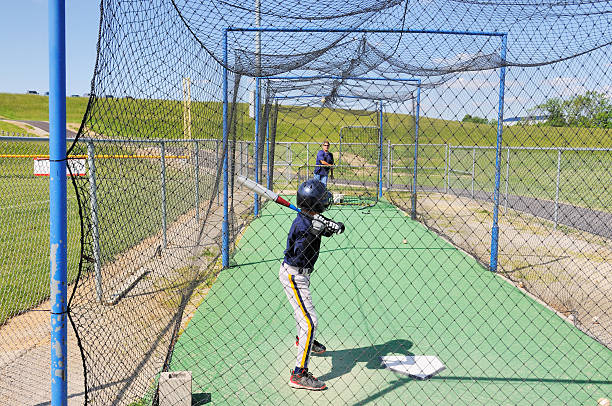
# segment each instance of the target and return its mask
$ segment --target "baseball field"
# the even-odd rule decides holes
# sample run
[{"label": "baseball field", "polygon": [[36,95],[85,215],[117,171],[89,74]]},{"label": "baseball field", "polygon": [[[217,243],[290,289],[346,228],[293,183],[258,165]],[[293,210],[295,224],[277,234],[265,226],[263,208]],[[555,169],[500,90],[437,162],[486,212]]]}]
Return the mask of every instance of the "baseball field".
[{"label": "baseball field", "polygon": [[[193,394],[195,399],[227,404],[331,403],[344,404],[374,404],[378,401],[399,404],[472,404],[543,403],[548,398],[579,404],[594,402],[599,394],[609,392],[609,365],[611,351],[505,280],[487,270],[474,260],[385,201],[365,210],[335,206],[328,212],[329,216],[348,225],[346,233],[324,240],[317,267],[311,278],[313,297],[319,318],[317,339],[328,346],[325,355],[312,357],[309,370],[328,384],[329,389],[316,393],[293,390],[286,384],[295,362],[295,326],[291,309],[278,282],[278,270],[282,259],[286,236],[294,213],[275,205],[266,205],[261,215],[248,226],[235,252],[233,267],[222,272],[177,342],[173,355],[171,370],[192,370],[195,387],[206,388],[206,392]],[[380,356],[391,355],[436,355],[447,368],[427,381],[415,380],[381,368]]]}]

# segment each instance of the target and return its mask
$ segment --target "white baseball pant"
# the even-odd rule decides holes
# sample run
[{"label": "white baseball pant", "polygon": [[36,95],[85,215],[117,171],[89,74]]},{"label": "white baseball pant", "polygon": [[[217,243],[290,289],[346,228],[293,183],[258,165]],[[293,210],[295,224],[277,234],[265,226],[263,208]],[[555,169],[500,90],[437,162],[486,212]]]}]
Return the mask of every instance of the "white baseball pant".
[{"label": "white baseball pant", "polygon": [[301,273],[299,268],[283,263],[280,268],[279,278],[289,301],[294,310],[294,316],[297,328],[297,334],[299,338],[297,353],[296,367],[303,368],[307,368],[310,357],[311,348],[315,338],[315,334],[317,326],[317,318],[310,290],[310,275],[306,272]]}]

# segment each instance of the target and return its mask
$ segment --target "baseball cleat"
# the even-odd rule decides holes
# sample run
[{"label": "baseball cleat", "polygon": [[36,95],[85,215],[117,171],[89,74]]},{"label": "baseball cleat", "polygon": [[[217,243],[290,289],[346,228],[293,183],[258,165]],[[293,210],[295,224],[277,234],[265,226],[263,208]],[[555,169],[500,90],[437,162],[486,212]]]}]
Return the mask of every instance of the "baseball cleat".
[{"label": "baseball cleat", "polygon": [[[312,345],[311,352],[313,354],[318,355],[322,354],[326,351],[326,347],[322,344],[316,340],[314,340]],[[300,337],[296,336],[296,346],[300,345],[299,344],[299,338]]]},{"label": "baseball cleat", "polygon": [[325,383],[319,380],[310,372],[306,369],[302,369],[300,372],[296,373],[292,371],[289,383],[289,386],[298,389],[304,389],[317,391],[326,389],[327,387]]}]

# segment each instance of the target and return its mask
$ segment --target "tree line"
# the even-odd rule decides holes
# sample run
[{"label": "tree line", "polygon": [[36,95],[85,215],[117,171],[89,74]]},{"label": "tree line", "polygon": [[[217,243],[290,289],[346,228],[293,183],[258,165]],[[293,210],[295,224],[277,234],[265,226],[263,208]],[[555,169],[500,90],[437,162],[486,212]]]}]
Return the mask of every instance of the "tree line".
[{"label": "tree line", "polygon": [[555,127],[572,127],[601,128],[612,129],[612,102],[605,94],[594,91],[588,91],[583,95],[576,95],[568,99],[554,98],[549,99],[544,103],[536,106],[532,111],[541,113],[547,117],[543,124]]},{"label": "tree line", "polygon": [[[523,118],[526,121],[532,121],[537,117],[538,119],[543,118],[544,120],[540,125],[559,127],[573,127],[596,128],[612,129],[612,102],[605,94],[594,91],[587,91],[585,94],[572,96],[568,99],[556,98],[550,98],[544,103],[536,106],[530,110],[531,116]],[[497,121],[466,114],[461,121],[479,124],[497,125]]]}]

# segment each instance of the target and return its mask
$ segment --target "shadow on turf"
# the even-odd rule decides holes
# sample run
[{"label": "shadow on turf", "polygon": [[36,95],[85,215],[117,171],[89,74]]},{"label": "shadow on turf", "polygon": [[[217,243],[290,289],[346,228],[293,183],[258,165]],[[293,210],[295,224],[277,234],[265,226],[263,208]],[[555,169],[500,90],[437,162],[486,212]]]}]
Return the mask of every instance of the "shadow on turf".
[{"label": "shadow on turf", "polygon": [[410,340],[398,339],[389,341],[384,344],[325,352],[317,357],[331,357],[332,367],[331,371],[318,378],[324,381],[332,380],[348,373],[355,367],[358,362],[366,362],[366,368],[371,369],[385,369],[381,364],[381,357],[389,354],[415,355],[409,351],[413,344]]},{"label": "shadow on turf", "polygon": [[192,396],[192,406],[196,406],[210,403],[212,402],[212,398],[211,393],[193,393]]}]

